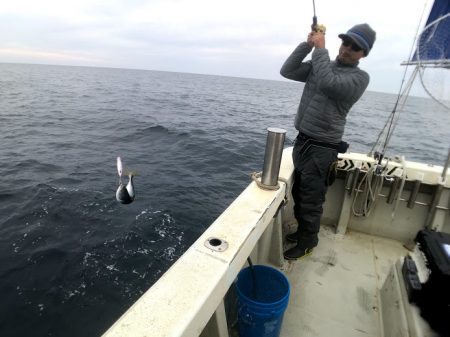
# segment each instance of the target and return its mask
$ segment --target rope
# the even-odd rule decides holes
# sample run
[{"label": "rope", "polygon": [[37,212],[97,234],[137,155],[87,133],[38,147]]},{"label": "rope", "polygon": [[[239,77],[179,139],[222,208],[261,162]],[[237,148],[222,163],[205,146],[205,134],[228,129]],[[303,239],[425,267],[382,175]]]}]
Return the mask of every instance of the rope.
[{"label": "rope", "polygon": [[406,166],[405,157],[403,156],[401,157],[402,169],[402,178],[400,188],[399,188],[396,200],[392,213],[392,218],[394,218],[395,214],[396,211],[403,191],[406,180]]},{"label": "rope", "polygon": [[[359,217],[364,216],[368,216],[372,210],[375,204],[376,200],[383,185],[383,181],[384,177],[381,175],[375,175],[375,167],[371,167],[366,173],[363,177],[358,186],[356,192],[352,205],[352,210],[354,215]],[[356,207],[356,203],[359,198],[359,195],[363,196],[362,201],[358,201],[363,204],[357,211]]]}]

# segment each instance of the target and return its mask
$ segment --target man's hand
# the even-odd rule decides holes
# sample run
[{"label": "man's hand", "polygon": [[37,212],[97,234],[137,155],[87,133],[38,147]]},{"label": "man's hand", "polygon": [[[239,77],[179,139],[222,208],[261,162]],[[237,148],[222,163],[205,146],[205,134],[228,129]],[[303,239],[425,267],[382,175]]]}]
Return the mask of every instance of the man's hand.
[{"label": "man's hand", "polygon": [[307,38],[307,42],[310,47],[313,48],[314,46],[313,37],[315,33],[314,31],[313,31],[309,33]]},{"label": "man's hand", "polygon": [[[312,32],[308,37],[308,44],[309,42],[310,46],[314,46],[316,48],[325,48],[325,37],[323,33],[319,32]],[[310,36],[311,34],[311,38],[310,40]]]}]

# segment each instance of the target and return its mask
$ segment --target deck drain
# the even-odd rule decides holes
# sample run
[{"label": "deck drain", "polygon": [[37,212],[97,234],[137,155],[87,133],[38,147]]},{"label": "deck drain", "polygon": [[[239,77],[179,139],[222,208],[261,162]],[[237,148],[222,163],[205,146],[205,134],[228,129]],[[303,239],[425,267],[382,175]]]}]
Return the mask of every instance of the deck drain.
[{"label": "deck drain", "polygon": [[228,243],[225,241],[221,239],[213,237],[209,237],[205,242],[205,246],[210,249],[216,251],[221,252],[225,251],[228,247]]}]

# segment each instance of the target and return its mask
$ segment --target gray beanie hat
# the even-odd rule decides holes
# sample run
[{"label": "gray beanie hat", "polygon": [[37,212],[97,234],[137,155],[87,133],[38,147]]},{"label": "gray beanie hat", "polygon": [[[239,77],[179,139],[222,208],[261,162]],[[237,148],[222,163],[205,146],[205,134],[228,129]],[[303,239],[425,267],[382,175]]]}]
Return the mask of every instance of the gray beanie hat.
[{"label": "gray beanie hat", "polygon": [[356,25],[349,30],[346,34],[339,34],[339,38],[344,39],[346,38],[349,39],[364,50],[365,57],[367,56],[372,48],[376,37],[376,33],[368,24],[364,23],[365,24],[360,24]]}]

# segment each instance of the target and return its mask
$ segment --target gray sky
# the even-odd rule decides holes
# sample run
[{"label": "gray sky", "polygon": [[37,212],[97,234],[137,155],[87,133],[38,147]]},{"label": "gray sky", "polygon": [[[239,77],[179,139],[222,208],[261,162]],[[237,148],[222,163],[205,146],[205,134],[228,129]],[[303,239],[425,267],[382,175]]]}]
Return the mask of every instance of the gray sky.
[{"label": "gray sky", "polygon": [[[310,28],[313,13],[311,0],[124,0],[0,0],[0,62],[56,64],[162,70],[280,80],[279,70],[285,59],[299,42],[305,39]],[[367,22],[377,31],[377,39],[370,55],[361,61],[360,67],[371,73],[370,90],[397,93],[403,76],[404,67],[399,64],[408,58],[423,10],[427,15],[431,4],[424,0],[316,0],[316,10],[319,21],[327,26],[326,42],[332,58],[337,54],[340,42],[338,34],[346,31],[355,24]]]}]

